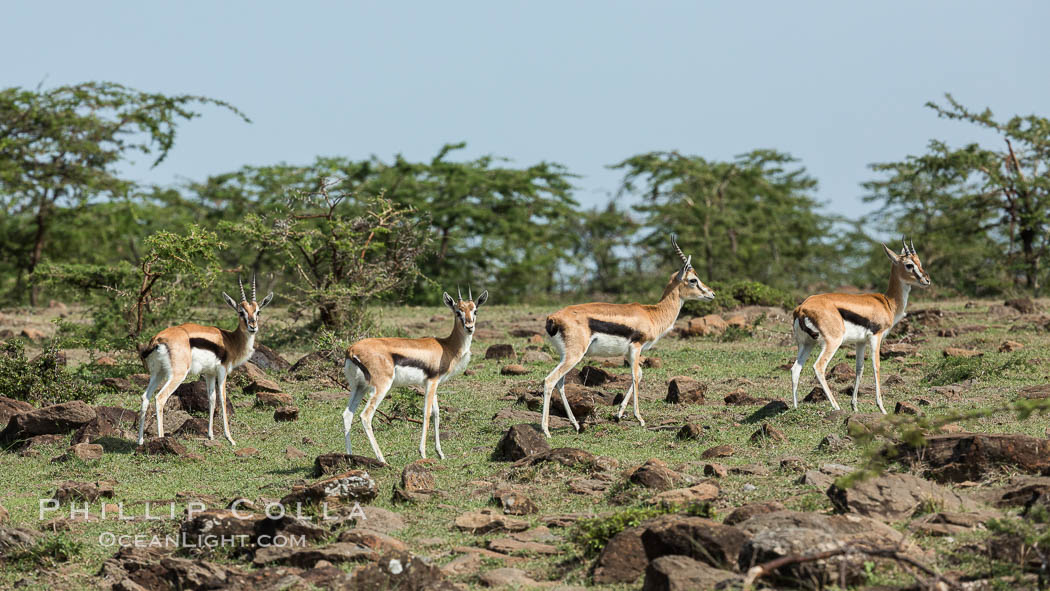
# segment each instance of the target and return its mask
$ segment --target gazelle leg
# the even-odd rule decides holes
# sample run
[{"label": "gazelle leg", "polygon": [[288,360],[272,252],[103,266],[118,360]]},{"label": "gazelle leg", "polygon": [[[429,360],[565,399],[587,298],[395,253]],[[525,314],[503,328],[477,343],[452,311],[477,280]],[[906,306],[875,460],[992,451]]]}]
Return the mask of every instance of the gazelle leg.
[{"label": "gazelle leg", "polygon": [[562,375],[557,382],[557,387],[559,391],[561,400],[567,416],[573,427],[578,432],[580,432],[580,426],[577,420],[576,420],[569,404],[565,390],[565,375]]},{"label": "gazelle leg", "polygon": [[621,420],[624,413],[633,396],[635,388],[634,381],[632,375],[632,381],[627,390],[622,401],[616,416],[617,421]]},{"label": "gazelle leg", "polygon": [[825,373],[828,364],[841,344],[841,338],[832,340],[825,337],[825,342],[822,350],[814,366],[815,371],[819,382],[834,410],[841,410],[826,380]]},{"label": "gazelle leg", "polygon": [[438,400],[436,390],[436,386],[432,406],[432,416],[435,439],[435,448],[439,458],[444,460],[445,456],[441,448],[440,439],[440,414]]},{"label": "gazelle leg", "polygon": [[361,420],[367,437],[372,447],[377,459],[385,463],[385,460],[376,441],[372,428],[372,419],[379,405],[388,392],[392,384],[392,377],[386,381],[373,384],[374,394],[367,403],[361,414]]},{"label": "gazelle leg", "polygon": [[159,372],[152,375],[145,391],[142,397],[141,409],[139,415],[139,423],[138,445],[142,445],[144,441],[144,432],[146,417],[151,399],[156,393],[158,384],[163,380],[165,387],[170,380],[170,376],[164,378]]},{"label": "gazelle leg", "polygon": [[352,425],[354,413],[362,398],[366,390],[370,389],[369,385],[351,381],[351,390],[346,407],[343,413],[343,423],[346,452],[350,456],[352,453],[351,447],[350,430]]},{"label": "gazelle leg", "polygon": [[870,342],[872,350],[872,361],[874,372],[876,399],[877,406],[883,414],[887,414],[883,402],[880,384],[880,369],[881,361],[880,356],[881,344],[883,339],[884,333],[882,334],[871,336]]},{"label": "gazelle leg", "polygon": [[630,348],[630,358],[632,369],[632,384],[633,396],[634,414],[640,425],[644,427],[645,423],[640,414],[639,404],[640,392],[640,382],[642,378],[642,371],[640,365],[642,348],[640,343]]},{"label": "gazelle leg", "polygon": [[157,429],[158,437],[164,437],[163,418],[163,410],[166,402],[178,387],[186,378],[188,373],[188,369],[181,369],[173,370],[173,376],[156,395],[155,400],[157,423]]},{"label": "gazelle leg", "polygon": [[867,347],[867,343],[862,342],[857,345],[856,352],[856,360],[855,373],[856,371],[855,383],[852,394],[852,406],[853,412],[858,412],[858,392],[862,376],[866,351]]},{"label": "gazelle leg", "polygon": [[802,369],[812,350],[816,343],[814,340],[807,338],[804,340],[800,340],[797,358],[791,369],[792,391],[794,407],[798,408],[798,388],[799,380]]},{"label": "gazelle leg", "polygon": [[[544,380],[543,405],[541,423],[541,429],[546,437],[550,439],[549,422],[549,410],[552,393],[554,388],[557,387],[561,390],[563,386],[557,385],[563,380],[565,375],[582,359],[583,355],[570,355],[567,351],[563,351],[561,361]],[[562,395],[564,404],[571,422],[578,432],[579,429],[578,424],[571,411],[568,406],[567,400],[563,393]]]},{"label": "gazelle leg", "polygon": [[221,405],[224,433],[231,446],[237,445],[231,435],[227,411],[227,406],[226,383],[227,374],[225,368],[220,367],[216,376],[219,392],[219,402]]},{"label": "gazelle leg", "polygon": [[427,382],[425,386],[424,405],[422,424],[422,433],[419,448],[421,458],[426,458],[426,438],[433,407],[436,397],[436,391],[438,380],[434,379]]},{"label": "gazelle leg", "polygon": [[216,401],[216,376],[211,375],[205,377],[207,389],[209,409],[208,436],[210,440],[214,439],[213,427]]}]

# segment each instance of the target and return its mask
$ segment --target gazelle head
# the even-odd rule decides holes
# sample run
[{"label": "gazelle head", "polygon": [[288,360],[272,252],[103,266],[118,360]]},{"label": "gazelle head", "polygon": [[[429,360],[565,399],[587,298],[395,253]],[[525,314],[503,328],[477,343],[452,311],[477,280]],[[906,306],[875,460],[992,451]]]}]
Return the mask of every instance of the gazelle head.
[{"label": "gazelle head", "polygon": [[924,269],[918,256],[915,251],[913,241],[910,245],[902,238],[903,247],[901,253],[895,253],[883,243],[884,250],[893,264],[893,272],[898,274],[905,283],[918,286],[924,288],[928,287],[931,283],[930,277]]},{"label": "gazelle head", "polygon": [[443,295],[444,303],[455,313],[458,320],[468,334],[472,334],[475,328],[476,316],[477,309],[485,303],[489,297],[487,290],[483,291],[476,302],[473,299],[470,287],[468,285],[468,297],[465,301],[462,297],[461,289],[459,292],[459,298],[458,302],[445,291]]},{"label": "gazelle head", "polygon": [[672,280],[678,283],[679,297],[684,300],[700,300],[709,301],[713,300],[715,296],[715,292],[703,283],[698,276],[691,264],[691,256],[686,256],[678,246],[676,240],[676,236],[672,233],[671,238],[672,245],[677,255],[681,258],[683,265],[681,269],[674,275]]},{"label": "gazelle head", "polygon": [[271,302],[274,295],[271,291],[261,303],[256,301],[256,278],[253,273],[252,282],[252,296],[250,302],[247,298],[241,278],[239,276],[238,281],[242,298],[240,303],[236,303],[229,295],[223,292],[223,296],[227,304],[239,313],[240,323],[249,334],[253,334],[258,331],[260,310]]}]

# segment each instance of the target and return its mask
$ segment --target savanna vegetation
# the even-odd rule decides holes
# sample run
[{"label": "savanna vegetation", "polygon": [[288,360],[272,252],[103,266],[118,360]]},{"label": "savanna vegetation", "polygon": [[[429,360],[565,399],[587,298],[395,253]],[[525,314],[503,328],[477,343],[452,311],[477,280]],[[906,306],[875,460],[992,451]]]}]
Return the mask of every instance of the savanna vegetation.
[{"label": "savanna vegetation", "polygon": [[[573,585],[602,588],[741,587],[750,567],[781,557],[753,585],[812,588],[993,588],[1046,586],[1050,460],[1045,424],[1050,327],[1042,295],[1050,246],[1050,120],[1034,115],[1000,118],[946,98],[928,105],[934,115],[998,133],[1002,144],[953,146],[932,139],[924,153],[874,165],[864,198],[878,208],[868,219],[843,218],[815,198],[818,180],[790,153],[760,148],[725,161],[667,151],[629,155],[608,165],[623,174],[618,197],[591,209],[576,201],[573,171],[556,162],[517,163],[495,156],[461,159],[462,143],[449,143],[428,161],[319,155],[312,163],[263,163],[174,186],[144,186],[125,177],[123,163],[141,154],[158,163],[177,147],[177,127],[206,105],[250,123],[237,107],[209,97],[147,93],[110,82],[0,91],[0,475],[0,585],[24,588],[387,588],[407,569],[416,588]],[[891,333],[881,372],[890,416],[833,412],[817,391],[798,409],[789,408],[790,310],[808,293],[843,286],[882,290],[889,274],[879,238],[911,236],[935,286],[913,293],[908,316]],[[647,426],[611,420],[628,375],[621,359],[592,360],[570,389],[586,428],[577,435],[555,416],[550,450],[508,459],[508,427],[536,422],[541,381],[557,359],[542,338],[544,316],[564,304],[586,301],[655,301],[678,261],[666,238],[673,233],[717,298],[687,304],[674,332],[649,352],[640,397]],[[423,397],[412,389],[393,390],[374,424],[390,466],[341,455],[345,392],[338,350],[359,337],[446,335],[454,319],[436,296],[467,285],[492,292],[491,303],[481,308],[470,371],[440,387],[444,461],[416,462]],[[205,438],[206,414],[191,383],[179,390],[164,417],[169,437],[136,447],[137,411],[145,380],[137,348],[159,329],[185,320],[231,328],[235,319],[218,296],[253,274],[278,297],[262,317],[258,356],[230,378],[236,448]],[[247,547],[117,549],[105,535],[165,536],[205,526],[183,513],[196,501],[218,512],[240,497],[257,513],[271,501],[303,499],[323,478],[363,469],[365,516],[339,511],[334,522],[266,526],[309,536],[310,555],[265,551],[253,529]],[[843,350],[828,377],[849,397],[855,369]],[[146,501],[174,506],[175,519],[146,519]],[[103,504],[120,502],[134,520],[99,518]],[[862,410],[873,409],[870,364],[861,389]],[[71,502],[89,501],[90,516],[70,515]],[[355,452],[367,448],[359,425],[354,425]],[[41,498],[60,508],[38,519]]]}]

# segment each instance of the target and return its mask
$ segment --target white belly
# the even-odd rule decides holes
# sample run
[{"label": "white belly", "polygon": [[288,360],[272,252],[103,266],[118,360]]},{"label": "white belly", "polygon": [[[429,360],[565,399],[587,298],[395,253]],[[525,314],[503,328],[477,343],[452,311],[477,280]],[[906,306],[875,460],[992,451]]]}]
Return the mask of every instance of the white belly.
[{"label": "white belly", "polygon": [[868,329],[852,323],[848,321],[844,321],[845,332],[843,338],[843,344],[852,344],[867,343],[873,334]]},{"label": "white belly", "polygon": [[426,374],[420,369],[415,367],[398,365],[400,366],[395,366],[394,373],[393,387],[410,386],[424,386],[426,379]]},{"label": "white belly", "polygon": [[217,372],[220,362],[217,356],[209,350],[193,348],[192,353],[189,375],[198,375],[200,374],[213,375]]},{"label": "white belly", "polygon": [[601,333],[594,333],[590,344],[585,355],[591,356],[604,357],[627,355],[629,350],[630,341],[623,337]]}]

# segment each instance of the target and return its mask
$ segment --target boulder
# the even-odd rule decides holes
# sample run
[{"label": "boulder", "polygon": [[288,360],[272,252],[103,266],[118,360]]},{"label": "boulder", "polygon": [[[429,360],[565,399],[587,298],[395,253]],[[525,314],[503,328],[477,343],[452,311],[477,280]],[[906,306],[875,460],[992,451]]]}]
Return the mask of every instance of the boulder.
[{"label": "boulder", "polygon": [[720,316],[716,314],[710,314],[701,318],[704,323],[704,335],[719,335],[725,332],[728,327],[727,322]]},{"label": "boulder", "polygon": [[914,345],[906,343],[884,343],[880,348],[880,357],[884,359],[910,356],[915,355],[918,351],[918,347]]},{"label": "boulder", "polygon": [[543,351],[528,350],[523,353],[521,357],[521,363],[541,363],[548,364],[554,361],[550,354]]},{"label": "boulder", "polygon": [[252,562],[254,566],[259,567],[268,564],[285,564],[302,568],[311,568],[320,561],[326,561],[330,564],[371,561],[376,559],[375,551],[365,546],[351,542],[336,542],[321,546],[268,545],[258,548],[255,553]]},{"label": "boulder", "polygon": [[663,491],[670,489],[685,481],[686,477],[670,469],[664,461],[652,457],[628,475],[628,481],[646,488]]},{"label": "boulder", "polygon": [[650,561],[662,556],[673,555],[684,555],[706,563],[717,568],[734,568],[737,563],[740,551],[747,540],[747,535],[733,526],[729,526],[704,518],[673,514],[668,514],[646,521],[642,525],[645,529],[640,537],[647,557]]},{"label": "boulder", "polygon": [[1018,351],[1024,348],[1024,344],[1016,341],[1010,340],[1006,340],[1001,344],[999,348],[999,352],[1013,352]]},{"label": "boulder", "polygon": [[502,367],[500,371],[501,375],[514,376],[518,376],[527,374],[530,370],[523,365],[519,364],[509,364]]},{"label": "boulder", "polygon": [[848,436],[840,436],[835,433],[830,433],[824,437],[816,448],[821,451],[832,452],[837,452],[848,448],[852,442],[852,438]]},{"label": "boulder", "polygon": [[533,455],[550,451],[551,447],[541,431],[532,425],[521,424],[512,426],[504,435],[496,447],[494,456],[496,460],[515,461]]},{"label": "boulder", "polygon": [[512,489],[497,489],[492,493],[492,497],[496,504],[500,506],[506,515],[523,515],[538,513],[538,507],[526,494],[520,491]]},{"label": "boulder", "polygon": [[704,431],[703,427],[695,424],[689,423],[690,424],[683,425],[675,437],[680,440],[695,440],[700,439],[703,435]]},{"label": "boulder", "polygon": [[516,532],[525,531],[529,526],[528,522],[496,513],[490,509],[482,509],[478,511],[461,514],[455,520],[454,524],[457,529],[476,534],[483,534],[493,532]]},{"label": "boulder", "polygon": [[670,379],[668,383],[668,389],[665,401],[672,404],[703,404],[705,401],[705,395],[707,391],[707,386],[696,380],[685,376],[677,376]]},{"label": "boulder", "polygon": [[[593,415],[597,407],[610,404],[616,399],[616,395],[606,393],[589,387],[571,383],[565,383],[566,398],[575,418],[579,421],[584,421]],[[518,402],[524,402],[530,410],[538,412],[542,411],[542,390],[523,391]],[[550,411],[551,416],[567,417],[558,392],[554,391],[551,398]]]},{"label": "boulder", "polygon": [[763,423],[760,428],[751,435],[750,439],[752,443],[778,443],[787,441],[787,436],[781,431],[768,423]]},{"label": "boulder", "polygon": [[363,456],[340,453],[321,454],[315,458],[314,467],[314,477],[320,478],[321,477],[341,473],[353,469],[364,469],[373,470],[387,467],[387,464],[373,458]]},{"label": "boulder", "polygon": [[[176,389],[166,405],[166,411],[173,402],[177,402],[184,411],[201,414],[206,416],[209,411],[209,401],[206,382],[202,379],[191,382],[185,382]],[[227,386],[226,408],[228,417],[235,413],[229,393],[229,386]],[[221,412],[219,394],[216,390],[216,409],[217,417]]]},{"label": "boulder", "polygon": [[339,535],[338,542],[351,543],[367,547],[378,553],[407,551],[408,547],[404,542],[384,533],[364,527],[358,527],[342,531]]},{"label": "boulder", "polygon": [[983,356],[982,352],[976,350],[959,348],[960,347],[947,347],[942,351],[944,358],[970,358]]},{"label": "boulder", "polygon": [[143,444],[137,447],[135,453],[143,455],[163,455],[186,456],[188,452],[184,446],[169,435],[164,437],[147,439]]},{"label": "boulder", "polygon": [[978,493],[979,499],[991,505],[1001,508],[1023,506],[1030,502],[1035,497],[1050,495],[1050,477],[1044,476],[1028,476],[1018,475],[1010,478],[1005,485],[992,488],[985,488]]},{"label": "boulder", "polygon": [[[163,416],[164,426],[164,431],[166,435],[175,433],[187,422],[193,418],[188,412],[180,409],[166,409]],[[156,412],[150,412],[146,418],[144,434],[157,433],[156,418]],[[218,423],[221,429],[221,415],[217,415]],[[134,429],[137,435],[137,424]]]},{"label": "boulder", "polygon": [[288,371],[292,365],[280,355],[268,346],[256,343],[254,352],[250,358],[249,362],[264,370]]},{"label": "boulder", "polygon": [[1005,301],[1003,305],[1016,310],[1022,314],[1033,314],[1039,311],[1038,305],[1030,298],[1019,298]]},{"label": "boulder", "polygon": [[292,406],[294,401],[291,395],[286,393],[266,390],[261,390],[256,392],[256,397],[255,402],[256,406],[277,408],[287,406]]},{"label": "boulder", "polygon": [[658,494],[647,501],[651,505],[659,505],[688,506],[712,501],[718,498],[721,491],[719,486],[712,480],[708,480],[689,487],[669,490]]},{"label": "boulder", "polygon": [[356,568],[352,573],[350,583],[345,588],[357,591],[383,591],[392,590],[415,591],[457,591],[457,586],[446,580],[440,568],[428,560],[405,552],[391,552],[382,555],[370,564]]},{"label": "boulder", "polygon": [[80,400],[75,400],[13,415],[10,419],[6,427],[0,434],[0,441],[10,442],[27,439],[34,436],[49,434],[64,434],[74,430],[96,418],[95,409]]},{"label": "boulder", "polygon": [[905,414],[918,416],[923,414],[921,410],[913,403],[905,401],[898,401],[894,410],[894,414]]},{"label": "boulder", "polygon": [[732,456],[735,452],[734,448],[729,445],[720,445],[709,448],[700,454],[701,459],[708,459],[726,457]]},{"label": "boulder", "polygon": [[717,478],[723,478],[728,475],[728,471],[727,467],[719,463],[705,463],[703,467],[703,473],[705,476]]},{"label": "boulder", "polygon": [[764,502],[752,503],[738,507],[729,514],[722,522],[726,525],[734,525],[746,521],[756,515],[786,510],[786,508],[780,501],[768,501]]},{"label": "boulder", "polygon": [[642,591],[681,591],[730,589],[737,588],[743,579],[739,574],[710,566],[687,556],[677,555],[661,556],[648,564],[645,570],[645,578]]},{"label": "boulder", "polygon": [[101,459],[104,451],[103,447],[97,444],[83,443],[73,445],[61,456],[54,458],[51,462],[64,462],[75,458],[84,461],[88,461]]},{"label": "boulder", "polygon": [[103,481],[95,483],[70,481],[62,481],[57,487],[51,498],[61,503],[72,500],[92,502],[102,498],[112,498],[114,494],[112,483]]},{"label": "boulder", "polygon": [[855,377],[854,369],[848,364],[844,362],[840,362],[831,368],[827,375],[836,380],[841,382],[852,381]]},{"label": "boulder", "polygon": [[561,552],[558,548],[552,545],[534,541],[524,541],[511,538],[497,538],[489,541],[488,548],[493,551],[503,554],[526,554],[555,555]]},{"label": "boulder", "polygon": [[374,479],[366,472],[362,470],[350,470],[305,486],[293,487],[292,492],[281,499],[281,504],[290,505],[300,502],[304,504],[314,504],[326,501],[333,504],[341,502],[359,502],[366,503],[378,496],[378,490]]},{"label": "boulder", "polygon": [[9,398],[5,396],[0,396],[0,426],[6,426],[12,417],[16,415],[32,412],[36,408],[26,402]]},{"label": "boulder", "polygon": [[788,404],[780,400],[774,400],[769,402],[746,418],[743,422],[750,423],[757,423],[776,416],[789,410]]},{"label": "boulder", "polygon": [[584,386],[591,387],[599,387],[611,382],[615,382],[620,380],[622,377],[611,373],[599,367],[592,365],[586,365],[578,372],[578,383]]},{"label": "boulder", "polygon": [[939,482],[980,481],[1003,469],[1016,470],[1027,474],[1050,475],[1050,440],[1018,434],[966,433],[926,436],[925,445],[916,448],[906,443],[897,445],[897,460],[909,463],[920,463],[926,467],[925,476]]},{"label": "boulder", "polygon": [[731,392],[724,397],[724,403],[727,405],[756,405],[765,403],[768,400],[755,398],[751,396],[743,389],[738,389]]},{"label": "boulder", "polygon": [[596,560],[592,573],[593,582],[597,584],[632,583],[645,571],[648,561],[641,539],[644,527],[629,527],[619,532],[610,538]]},{"label": "boulder", "polygon": [[575,448],[555,448],[548,451],[530,455],[515,462],[514,467],[518,467],[526,465],[533,465],[546,462],[554,462],[567,467],[573,467],[579,465],[593,465],[599,463],[599,457],[587,451]]},{"label": "boulder", "polygon": [[912,517],[917,511],[928,512],[931,505],[946,511],[972,511],[978,508],[977,503],[972,499],[939,485],[908,474],[883,474],[883,475],[858,482],[845,489],[833,485],[828,489],[827,494],[835,508],[841,512],[851,512],[889,522],[901,521]]},{"label": "boulder", "polygon": [[513,345],[509,344],[495,344],[487,347],[485,354],[485,359],[517,359]]},{"label": "boulder", "polygon": [[297,420],[299,416],[299,411],[298,407],[292,406],[281,406],[275,409],[273,417],[274,421],[279,422],[288,422]]}]

